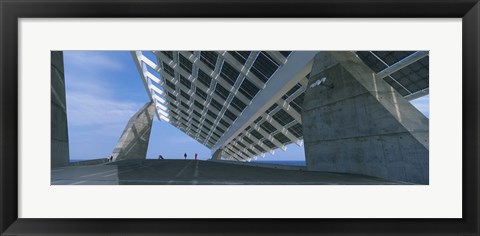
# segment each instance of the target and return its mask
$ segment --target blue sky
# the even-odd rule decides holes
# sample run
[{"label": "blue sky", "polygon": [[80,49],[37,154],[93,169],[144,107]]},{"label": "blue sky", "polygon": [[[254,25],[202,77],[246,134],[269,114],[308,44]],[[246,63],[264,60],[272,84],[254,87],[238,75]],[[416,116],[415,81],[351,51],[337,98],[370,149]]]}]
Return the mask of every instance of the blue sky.
[{"label": "blue sky", "polygon": [[[147,94],[129,51],[64,51],[64,64],[67,101],[67,114],[70,149],[70,159],[81,160],[103,158],[110,156],[127,122],[133,114],[149,100]],[[147,158],[157,158],[160,154],[166,158],[175,159],[182,158],[185,151],[190,159],[197,152],[200,159],[209,159],[211,154],[209,149],[168,123],[159,120],[155,117],[153,125],[147,154]],[[304,160],[304,148],[291,143],[285,152],[279,149],[275,151],[274,155],[267,153],[265,157],[258,160]],[[429,118],[429,95],[411,102]]]}]

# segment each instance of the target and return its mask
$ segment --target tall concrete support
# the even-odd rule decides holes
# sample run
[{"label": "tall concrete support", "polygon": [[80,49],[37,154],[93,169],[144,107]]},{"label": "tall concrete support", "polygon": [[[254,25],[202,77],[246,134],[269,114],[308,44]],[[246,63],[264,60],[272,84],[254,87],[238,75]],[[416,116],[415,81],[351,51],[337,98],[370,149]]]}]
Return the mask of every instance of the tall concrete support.
[{"label": "tall concrete support", "polygon": [[221,160],[222,155],[223,153],[223,149],[217,149],[213,154],[212,159],[215,160]]},{"label": "tall concrete support", "polygon": [[312,170],[360,174],[413,183],[424,184],[429,184],[429,120],[389,85],[384,80],[376,78],[374,72],[369,68],[352,52],[319,52],[315,57],[303,104],[302,121],[307,169]]},{"label": "tall concrete support", "polygon": [[51,167],[54,168],[69,165],[69,145],[68,132],[66,108],[65,81],[64,74],[63,51],[52,51],[51,54]]},{"label": "tall concrete support", "polygon": [[126,126],[115,148],[112,153],[114,160],[139,159],[146,159],[146,155],[152,126],[153,118],[155,110],[155,103],[150,101],[145,104],[140,110],[131,117]]}]

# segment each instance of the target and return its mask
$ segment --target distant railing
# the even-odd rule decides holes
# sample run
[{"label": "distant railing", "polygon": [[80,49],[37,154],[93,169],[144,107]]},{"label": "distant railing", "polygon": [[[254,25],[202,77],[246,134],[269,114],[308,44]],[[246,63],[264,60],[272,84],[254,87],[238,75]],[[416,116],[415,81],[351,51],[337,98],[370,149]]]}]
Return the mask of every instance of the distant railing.
[{"label": "distant railing", "polygon": [[216,162],[221,163],[225,163],[239,165],[252,166],[268,168],[280,169],[289,170],[298,170],[305,171],[308,169],[304,166],[285,165],[279,164],[262,163],[254,162],[245,162],[235,161],[221,160],[217,160],[209,159],[208,161]]},{"label": "distant railing", "polygon": [[91,165],[95,165],[109,162],[107,158],[99,158],[101,159],[86,160],[82,161],[70,162],[69,165],[72,166],[76,166]]}]

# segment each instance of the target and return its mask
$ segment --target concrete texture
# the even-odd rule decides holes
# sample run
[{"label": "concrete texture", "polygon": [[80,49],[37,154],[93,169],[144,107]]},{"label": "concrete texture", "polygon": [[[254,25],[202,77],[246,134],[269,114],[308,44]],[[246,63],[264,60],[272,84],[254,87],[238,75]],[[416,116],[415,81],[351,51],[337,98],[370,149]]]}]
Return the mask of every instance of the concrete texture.
[{"label": "concrete texture", "polygon": [[218,149],[213,153],[212,158],[214,160],[221,160],[223,153],[223,149]]},{"label": "concrete texture", "polygon": [[100,165],[80,166],[72,166],[56,168],[51,171],[51,185],[119,185],[118,172],[118,167],[111,165],[98,164]]},{"label": "concrete texture", "polygon": [[155,104],[150,101],[145,104],[138,112],[134,114],[128,122],[115,148],[112,153],[114,161],[132,159],[145,159],[146,157],[154,113],[155,111]]},{"label": "concrete texture", "polygon": [[67,119],[66,108],[65,81],[64,75],[63,52],[61,51],[52,51],[51,54],[51,167],[54,168],[69,165],[69,148]]},{"label": "concrete texture", "polygon": [[281,164],[264,163],[254,162],[243,162],[239,161],[223,160],[218,160],[210,159],[212,160],[208,160],[208,161],[220,163],[226,163],[234,165],[253,166],[260,167],[277,169],[292,170],[298,170],[305,171],[307,170],[306,166],[289,165]]},{"label": "concrete texture", "polygon": [[95,165],[109,162],[107,158],[99,158],[101,159],[86,160],[82,161],[70,162],[69,165],[72,166],[78,166],[91,165]]},{"label": "concrete texture", "polygon": [[[429,127],[429,120],[383,80],[375,78],[375,73],[351,52],[319,52],[315,58],[305,96],[302,113],[302,121],[307,168],[310,170],[360,174],[379,177],[392,180],[423,184],[429,184]],[[323,78],[324,82],[318,84]]]},{"label": "concrete texture", "polygon": [[376,185],[407,184],[402,182],[392,181],[388,181],[380,178],[351,174],[330,173],[326,172],[286,170],[267,168],[252,166],[244,166],[214,161],[186,160],[124,160],[110,163],[91,166],[76,166],[64,167],[52,170],[52,185],[169,185],[336,185],[340,184],[345,185]]}]

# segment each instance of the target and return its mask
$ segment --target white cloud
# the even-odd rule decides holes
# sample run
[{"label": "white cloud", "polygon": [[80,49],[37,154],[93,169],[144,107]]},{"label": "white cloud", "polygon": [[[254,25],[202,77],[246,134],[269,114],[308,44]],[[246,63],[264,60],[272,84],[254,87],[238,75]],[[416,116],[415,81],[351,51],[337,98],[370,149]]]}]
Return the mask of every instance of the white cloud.
[{"label": "white cloud", "polygon": [[[110,155],[131,116],[139,110],[147,100],[143,101],[140,99],[134,100],[135,96],[127,96],[121,93],[126,91],[131,92],[133,91],[128,84],[122,84],[121,79],[133,79],[121,75],[125,72],[128,72],[129,61],[122,58],[121,54],[104,52],[86,51],[64,51],[67,112],[69,138],[70,146],[70,157],[74,159],[87,159],[98,158]],[[145,92],[143,89],[138,92]]]},{"label": "white cloud", "polygon": [[117,92],[112,89],[111,69],[117,71],[125,68],[125,62],[115,56],[117,54],[98,51],[64,51],[64,59],[66,67],[66,87],[67,109],[69,126],[85,126],[100,125],[99,128],[104,130],[114,124],[120,124],[125,125],[130,117],[143,106],[144,103],[125,100],[127,97],[121,96],[120,101]]},{"label": "white cloud", "polygon": [[64,60],[74,66],[80,69],[90,69],[97,68],[109,70],[118,70],[123,68],[122,62],[115,57],[105,54],[105,52],[87,51],[64,51]]},{"label": "white cloud", "polygon": [[142,104],[131,102],[123,102],[96,94],[76,92],[71,92],[68,96],[67,104],[69,124],[74,126],[97,125],[106,125],[120,123],[126,124],[126,122],[142,105]]},{"label": "white cloud", "polygon": [[100,79],[96,76],[74,75],[69,75],[65,82],[66,86],[67,95],[68,97],[71,93],[90,94],[108,96],[112,96],[113,92],[111,90],[109,85],[105,83]]}]

